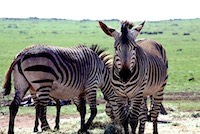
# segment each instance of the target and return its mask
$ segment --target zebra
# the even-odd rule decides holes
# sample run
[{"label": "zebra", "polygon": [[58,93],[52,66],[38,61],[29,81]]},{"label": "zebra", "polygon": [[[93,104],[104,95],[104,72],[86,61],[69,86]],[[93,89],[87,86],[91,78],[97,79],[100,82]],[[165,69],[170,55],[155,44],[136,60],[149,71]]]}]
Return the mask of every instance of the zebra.
[{"label": "zebra", "polygon": [[[100,59],[101,59],[106,63],[106,67],[110,70],[111,68],[112,64],[112,62],[110,62],[111,58],[110,55],[104,52],[106,50],[104,49],[99,49],[101,48],[97,45],[93,45],[89,48],[91,49],[98,54]],[[53,98],[50,96],[51,99],[55,101],[56,105],[56,114],[55,125],[54,130],[59,130],[60,114],[61,105],[59,100],[55,98]],[[109,88],[103,88],[107,90],[102,90],[103,94],[106,96],[111,96],[109,97],[110,99],[112,95],[112,99],[108,100],[108,98],[104,98],[106,99],[106,105],[112,105],[110,104],[111,102],[113,106],[115,102],[114,96],[114,92]],[[34,132],[37,132],[38,130],[38,126],[39,124],[38,117],[39,119],[38,114],[36,110],[35,121]],[[37,99],[34,93],[31,93],[32,97],[33,97],[35,106],[37,106],[38,102],[37,103]],[[79,101],[78,98],[74,98],[72,99],[74,103],[78,106],[79,104],[78,105]],[[113,114],[112,116],[110,113],[111,110],[112,112],[112,108],[109,108],[110,111],[109,112],[106,112],[108,116],[113,118]],[[110,86],[110,81],[107,80],[111,79],[106,77],[107,81],[105,81],[108,84],[107,87],[111,87]],[[109,77],[110,72],[109,70],[109,73],[105,75]],[[108,73],[107,71],[106,74],[107,72]]]},{"label": "zebra", "polygon": [[[10,116],[8,132],[10,134],[14,133],[14,121],[18,111],[19,105],[22,99],[28,90],[36,97],[35,100],[37,100],[36,115],[40,118],[42,129],[43,131],[47,128],[50,129],[49,125],[46,119],[46,107],[49,97],[49,96],[53,97],[57,99],[65,99],[76,98],[75,104],[80,114],[81,120],[80,130],[77,132],[87,132],[91,124],[97,113],[96,102],[96,91],[98,87],[99,87],[104,95],[104,99],[107,100],[107,103],[113,103],[110,105],[114,105],[115,101],[112,96],[114,94],[111,89],[110,70],[110,61],[111,59],[108,54],[103,54],[104,51],[99,49],[98,47],[92,47],[91,49],[85,46],[79,46],[72,48],[66,48],[51,46],[39,45],[35,45],[30,47],[26,48],[19,53],[11,64],[6,74],[4,84],[3,86],[4,90],[3,96],[10,94],[11,88],[11,77],[13,73],[13,75],[15,94],[14,98],[10,106]],[[86,104],[86,100],[89,105],[91,113],[89,118],[85,124]]]},{"label": "zebra", "polygon": [[129,133],[128,126],[129,121],[133,133],[135,133],[138,122],[138,118],[140,117],[139,133],[144,133],[145,122],[148,110],[146,103],[146,97],[151,95],[152,99],[152,106],[150,111],[150,115],[152,119],[153,123],[153,133],[156,134],[158,133],[157,124],[157,119],[163,97],[163,91],[165,86],[167,82],[168,76],[167,69],[168,71],[168,65],[165,50],[160,43],[150,39],[142,39],[137,41],[136,38],[142,29],[145,23],[145,21],[140,24],[140,25],[133,27],[133,24],[127,21],[122,22],[121,27],[121,32],[119,32],[114,29],[109,27],[105,24],[99,20],[99,24],[104,33],[115,38],[114,47],[114,52],[113,65],[111,73],[111,81],[113,88],[115,92],[121,99],[124,103],[125,108],[128,101],[129,102],[127,112],[128,114],[127,118],[121,119],[121,123],[123,126],[125,133]]}]

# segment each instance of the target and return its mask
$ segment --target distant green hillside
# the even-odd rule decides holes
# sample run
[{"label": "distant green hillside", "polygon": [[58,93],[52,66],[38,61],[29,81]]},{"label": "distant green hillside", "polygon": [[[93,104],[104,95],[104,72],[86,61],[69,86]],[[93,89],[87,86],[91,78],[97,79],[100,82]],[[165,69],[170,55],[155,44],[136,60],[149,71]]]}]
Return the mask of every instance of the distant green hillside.
[{"label": "distant green hillside", "polygon": [[[0,21],[0,87],[1,87],[4,77],[5,72],[8,68],[12,61],[14,57],[19,51],[28,46],[35,44],[46,44],[67,47],[71,46],[75,46],[79,44],[84,44],[88,46],[92,44],[98,44],[103,47],[108,48],[108,51],[113,55],[113,39],[105,35],[101,30],[98,25],[97,21],[84,20],[84,21],[63,20],[55,19],[38,19],[34,18],[26,19],[8,19],[2,18]],[[200,29],[199,25],[200,23],[200,19],[192,19],[190,20],[173,20],[150,22],[147,21],[141,34],[138,38],[149,38],[154,39],[162,44],[166,49],[169,62],[169,80],[167,86],[166,91],[200,91]],[[120,22],[116,20],[112,21],[103,21],[108,25],[112,26],[113,28],[120,29]]]}]

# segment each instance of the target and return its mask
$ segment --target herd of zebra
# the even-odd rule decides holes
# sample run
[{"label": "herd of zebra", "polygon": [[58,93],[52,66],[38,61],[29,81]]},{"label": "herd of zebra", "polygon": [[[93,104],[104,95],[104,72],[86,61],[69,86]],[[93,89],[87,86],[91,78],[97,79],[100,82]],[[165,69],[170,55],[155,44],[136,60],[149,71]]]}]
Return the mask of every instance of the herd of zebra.
[{"label": "herd of zebra", "polygon": [[[38,131],[39,118],[41,122],[41,127],[43,131],[50,128],[46,118],[46,109],[49,98],[53,98],[57,103],[57,112],[55,129],[59,129],[60,109],[59,100],[73,99],[75,105],[80,114],[81,120],[79,133],[83,133],[87,132],[92,123],[97,113],[96,95],[99,88],[103,94],[106,101],[106,113],[116,124],[120,124],[123,128],[123,133],[129,134],[129,124],[131,128],[131,133],[136,133],[136,129],[139,121],[139,128],[138,133],[140,134],[144,133],[145,123],[148,117],[153,121],[153,133],[158,134],[157,121],[158,115],[162,107],[163,91],[167,81],[168,76],[167,71],[168,65],[165,50],[160,44],[150,39],[143,39],[137,40],[136,38],[144,26],[145,21],[139,25],[135,26],[131,23],[127,21],[121,22],[121,31],[119,32],[100,21],[98,22],[102,30],[108,35],[114,38],[114,54],[113,58],[97,45],[94,45],[90,47],[83,46],[79,46],[72,48],[65,48],[42,45],[36,45],[26,48],[19,53],[15,58],[7,72],[5,77],[5,81],[3,86],[4,90],[3,95],[8,95],[11,91],[11,77],[13,76],[15,92],[14,98],[10,106],[10,115],[8,133],[13,134],[14,132],[14,121],[18,111],[19,105],[27,91],[29,91],[34,101],[36,113],[34,132]],[[90,118],[85,122],[86,108],[86,102],[90,108]],[[151,99],[150,111],[147,107],[147,97]]]}]

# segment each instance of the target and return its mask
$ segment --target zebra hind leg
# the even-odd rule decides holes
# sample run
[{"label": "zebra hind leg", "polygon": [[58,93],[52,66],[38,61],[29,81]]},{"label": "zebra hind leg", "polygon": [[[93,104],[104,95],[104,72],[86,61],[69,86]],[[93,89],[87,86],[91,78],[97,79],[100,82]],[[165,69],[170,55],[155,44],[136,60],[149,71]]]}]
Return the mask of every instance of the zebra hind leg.
[{"label": "zebra hind leg", "polygon": [[35,108],[35,112],[36,110],[35,117],[35,122],[33,132],[38,132],[39,120],[39,112],[38,107],[37,109],[39,102],[38,104],[38,100],[36,96],[36,93],[33,87],[30,87],[30,92],[32,99],[33,97]]},{"label": "zebra hind leg", "polygon": [[19,105],[21,101],[21,99],[18,94],[20,93],[18,91],[16,94],[15,92],[15,96],[14,99],[11,104],[9,108],[10,114],[9,125],[8,134],[14,134],[14,121],[18,111]]},{"label": "zebra hind leg", "polygon": [[59,130],[60,126],[59,128],[60,117],[60,113],[61,105],[59,100],[54,98],[54,99],[56,103],[56,109],[57,111],[55,123],[56,124],[54,128],[54,130]]},{"label": "zebra hind leg", "polygon": [[42,131],[44,131],[51,130],[47,121],[46,114],[47,107],[40,104],[38,106],[39,113],[39,117],[41,122],[41,127]]},{"label": "zebra hind leg", "polygon": [[36,112],[35,119],[35,123],[34,130],[32,131],[37,132],[38,132],[39,120],[38,121],[39,115],[39,111],[36,105],[35,107]]}]

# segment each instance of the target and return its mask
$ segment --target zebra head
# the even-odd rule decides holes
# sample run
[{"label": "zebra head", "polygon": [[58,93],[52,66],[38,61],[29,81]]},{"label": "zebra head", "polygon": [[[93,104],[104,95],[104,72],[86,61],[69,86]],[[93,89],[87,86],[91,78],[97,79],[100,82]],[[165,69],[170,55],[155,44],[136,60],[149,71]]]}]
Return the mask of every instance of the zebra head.
[{"label": "zebra head", "polygon": [[119,32],[114,29],[109,27],[103,23],[104,22],[99,21],[99,24],[102,30],[108,35],[112,37],[114,37],[115,41],[114,46],[115,50],[113,63],[114,67],[118,73],[123,82],[127,82],[131,77],[133,73],[133,71],[136,61],[136,51],[137,45],[135,41],[135,40],[137,36],[140,32],[143,27],[145,22],[144,22],[137,26],[133,27],[134,26],[133,23],[131,23],[127,21],[122,22],[121,27],[121,31]]}]

